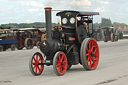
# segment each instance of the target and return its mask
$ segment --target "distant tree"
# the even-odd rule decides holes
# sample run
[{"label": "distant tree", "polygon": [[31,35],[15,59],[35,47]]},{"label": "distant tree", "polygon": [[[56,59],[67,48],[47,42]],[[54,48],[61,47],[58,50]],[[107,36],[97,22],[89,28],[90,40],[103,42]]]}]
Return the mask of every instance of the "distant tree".
[{"label": "distant tree", "polygon": [[115,22],[114,21],[113,26],[120,26],[120,23],[119,22]]},{"label": "distant tree", "polygon": [[126,26],[127,30],[128,29],[128,25],[124,23],[115,22],[114,21],[113,26]]},{"label": "distant tree", "polygon": [[110,19],[102,18],[101,21],[101,27],[108,26],[112,26],[112,23]]},{"label": "distant tree", "polygon": [[95,28],[99,28],[100,27],[100,23],[94,23],[93,26]]},{"label": "distant tree", "polygon": [[[39,27],[46,27],[46,24],[43,22],[36,22],[32,23],[19,23],[21,24],[16,23],[2,24],[0,25],[1,27],[5,27],[18,28],[26,28]],[[52,23],[52,27],[58,24],[56,24],[56,23]]]},{"label": "distant tree", "polygon": [[19,28],[31,28],[31,26],[29,24],[25,23],[21,23],[20,25],[19,23]]},{"label": "distant tree", "polygon": [[7,24],[1,24],[1,27],[9,27],[14,28],[18,28],[18,24],[16,23],[11,23]]},{"label": "distant tree", "polygon": [[33,22],[35,23],[30,23],[30,26],[33,27],[39,27],[43,26],[43,28],[45,24],[42,22]]},{"label": "distant tree", "polygon": [[128,25],[124,23],[120,23],[120,26],[126,26],[127,29],[128,27]]},{"label": "distant tree", "polygon": [[7,24],[1,24],[1,27],[5,27],[9,25]]}]

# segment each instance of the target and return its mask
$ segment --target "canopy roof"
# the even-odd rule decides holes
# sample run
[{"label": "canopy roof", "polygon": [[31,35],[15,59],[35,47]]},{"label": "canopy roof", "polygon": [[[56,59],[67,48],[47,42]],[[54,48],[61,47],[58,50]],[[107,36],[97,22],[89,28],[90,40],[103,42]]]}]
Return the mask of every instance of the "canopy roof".
[{"label": "canopy roof", "polygon": [[62,13],[68,12],[77,13],[77,16],[88,16],[99,15],[99,12],[91,12],[81,11],[77,11],[65,10],[67,11],[62,11],[57,13],[56,15],[58,16]]},{"label": "canopy roof", "polygon": [[89,16],[95,15],[99,15],[99,13],[97,12],[86,12],[80,11],[78,15],[82,15]]}]

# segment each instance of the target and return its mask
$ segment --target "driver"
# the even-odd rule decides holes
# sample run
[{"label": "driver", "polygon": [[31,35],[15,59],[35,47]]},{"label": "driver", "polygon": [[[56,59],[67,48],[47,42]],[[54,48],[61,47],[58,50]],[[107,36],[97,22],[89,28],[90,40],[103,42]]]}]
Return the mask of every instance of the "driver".
[{"label": "driver", "polygon": [[88,33],[88,27],[86,22],[83,22],[84,26],[85,25],[87,33]]}]

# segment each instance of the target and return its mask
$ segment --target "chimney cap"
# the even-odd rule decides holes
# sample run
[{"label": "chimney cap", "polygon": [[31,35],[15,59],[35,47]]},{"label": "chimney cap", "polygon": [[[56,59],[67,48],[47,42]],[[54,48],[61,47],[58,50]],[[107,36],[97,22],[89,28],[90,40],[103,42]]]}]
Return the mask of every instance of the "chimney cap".
[{"label": "chimney cap", "polygon": [[49,11],[53,9],[51,7],[47,7],[43,9],[45,9],[45,11]]}]

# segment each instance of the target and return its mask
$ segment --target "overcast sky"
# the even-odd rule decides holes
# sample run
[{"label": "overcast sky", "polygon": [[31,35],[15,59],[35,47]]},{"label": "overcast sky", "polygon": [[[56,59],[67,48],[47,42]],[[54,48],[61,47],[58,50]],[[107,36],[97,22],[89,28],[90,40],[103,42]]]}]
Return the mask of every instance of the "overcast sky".
[{"label": "overcast sky", "polygon": [[[128,24],[128,0],[0,0],[0,24],[11,23],[26,23],[39,22],[43,22],[45,21],[44,8],[47,7],[51,7],[55,10],[56,9],[60,10],[64,10],[71,9],[69,10],[91,11],[95,11],[100,13],[100,15],[99,16],[95,16],[94,21],[95,22],[99,22],[100,24],[102,16],[103,17],[106,18],[110,18],[112,22],[119,22]],[[52,12],[52,20],[53,22],[57,22],[57,17],[55,17],[55,12],[56,11]]]}]

